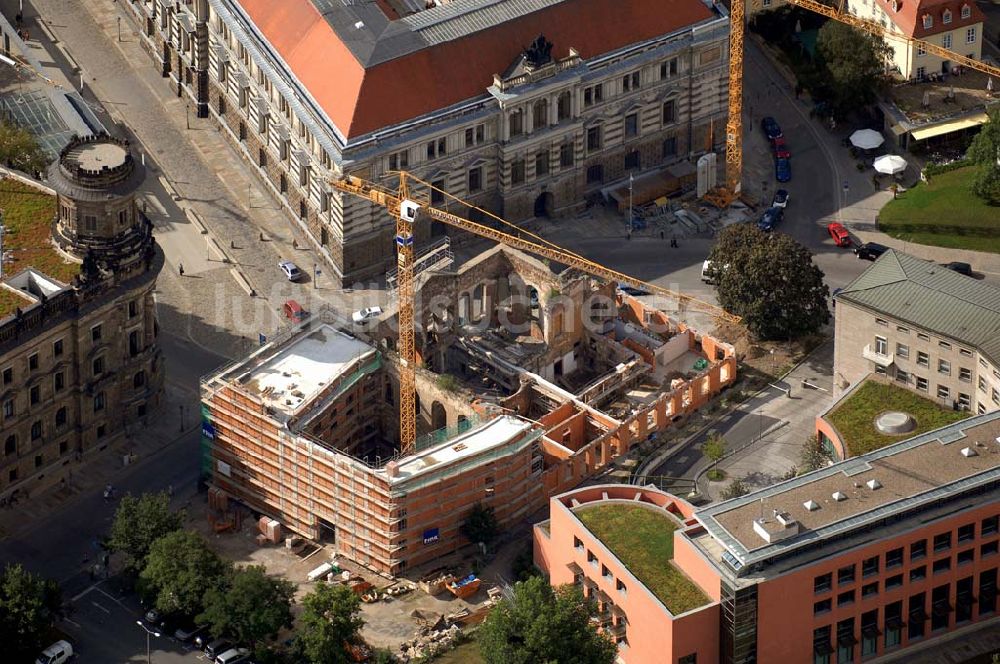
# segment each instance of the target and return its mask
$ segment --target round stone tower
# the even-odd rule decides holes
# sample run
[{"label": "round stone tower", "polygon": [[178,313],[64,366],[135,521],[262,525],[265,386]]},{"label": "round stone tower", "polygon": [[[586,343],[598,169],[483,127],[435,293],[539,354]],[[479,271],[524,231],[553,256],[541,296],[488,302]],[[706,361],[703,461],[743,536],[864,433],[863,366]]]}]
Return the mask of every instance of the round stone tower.
[{"label": "round stone tower", "polygon": [[83,280],[93,279],[95,266],[119,279],[127,278],[146,266],[152,243],[151,226],[136,206],[135,195],[145,176],[145,168],[136,162],[129,150],[128,142],[104,134],[73,139],[61,152],[58,160],[49,167],[48,183],[57,193],[58,212],[53,235],[64,250],[84,260]]}]

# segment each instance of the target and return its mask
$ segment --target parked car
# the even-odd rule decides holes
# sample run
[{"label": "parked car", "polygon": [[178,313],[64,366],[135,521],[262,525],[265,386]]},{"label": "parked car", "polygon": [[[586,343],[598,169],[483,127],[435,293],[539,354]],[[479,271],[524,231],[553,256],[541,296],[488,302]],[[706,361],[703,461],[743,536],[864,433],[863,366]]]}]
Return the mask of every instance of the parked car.
[{"label": "parked car", "polygon": [[382,315],[383,311],[381,307],[377,306],[373,306],[371,307],[367,307],[357,311],[352,314],[352,320],[357,324],[366,323]]},{"label": "parked car", "polygon": [[[707,284],[714,284],[714,278],[718,270],[709,260],[704,260],[701,272],[701,280]],[[722,266],[722,270],[728,269],[728,264]]]},{"label": "parked car", "polygon": [[234,646],[231,642],[224,638],[218,638],[208,643],[204,648],[204,652],[210,661],[214,661],[219,655],[229,650]]},{"label": "parked car", "polygon": [[303,309],[301,305],[294,299],[290,299],[285,302],[283,306],[283,312],[286,317],[294,322],[300,322],[309,316],[309,312]]},{"label": "parked car", "polygon": [[854,251],[858,258],[874,261],[889,249],[889,248],[881,244],[869,242],[856,247]]},{"label": "parked car", "polygon": [[784,189],[778,189],[775,193],[772,203],[772,207],[777,207],[783,209],[787,207],[790,196],[788,191]]},{"label": "parked car", "polygon": [[287,260],[281,260],[278,265],[281,270],[289,281],[297,281],[302,278],[303,274],[301,270],[296,266],[294,262]]},{"label": "parked car", "polygon": [[764,212],[757,224],[758,228],[763,231],[768,232],[774,229],[783,218],[783,213],[782,208],[775,207],[771,207]]},{"label": "parked car", "polygon": [[783,158],[787,159],[791,157],[791,154],[785,139],[782,135],[773,140],[772,145],[774,154],[776,158]]},{"label": "parked car", "polygon": [[60,640],[47,647],[36,659],[36,664],[62,664],[71,660],[75,654],[72,646],[68,641]]},{"label": "parked car", "polygon": [[180,642],[185,643],[191,642],[203,635],[207,633],[208,625],[197,625],[192,622],[188,622],[178,627],[174,634],[174,638]]},{"label": "parked car", "polygon": [[217,664],[235,664],[244,662],[250,657],[250,651],[246,648],[231,648],[218,656],[215,660]]},{"label": "parked car", "polygon": [[849,233],[843,225],[837,222],[833,222],[828,225],[828,232],[838,247],[849,247],[852,243]]},{"label": "parked car", "polygon": [[149,609],[144,615],[144,621],[149,625],[158,629],[163,619],[163,615],[156,609]]},{"label": "parked car", "polygon": [[791,171],[790,160],[786,158],[777,158],[775,161],[775,174],[777,182],[789,182],[791,178]]},{"label": "parked car", "polygon": [[761,127],[767,138],[772,141],[783,136],[782,130],[776,120],[773,117],[767,116],[762,118],[761,123]]},{"label": "parked car", "polygon": [[963,262],[951,262],[943,265],[945,268],[970,277],[974,275],[970,264]]}]

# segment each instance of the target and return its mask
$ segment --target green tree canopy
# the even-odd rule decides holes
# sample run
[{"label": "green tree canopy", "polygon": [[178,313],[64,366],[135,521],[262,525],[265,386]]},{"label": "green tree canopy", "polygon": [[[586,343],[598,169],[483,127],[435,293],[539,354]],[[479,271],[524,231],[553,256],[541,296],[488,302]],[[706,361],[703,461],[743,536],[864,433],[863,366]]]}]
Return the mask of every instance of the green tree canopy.
[{"label": "green tree canopy", "polygon": [[61,610],[62,598],[58,585],[52,581],[26,571],[19,565],[6,565],[0,577],[0,640],[3,644],[4,659],[11,662],[32,661],[42,649],[48,645],[49,630]]},{"label": "green tree canopy", "polygon": [[498,533],[498,523],[493,508],[476,502],[460,528],[461,533],[473,543],[479,543],[488,544],[494,540]]},{"label": "green tree canopy", "polygon": [[807,438],[803,444],[800,455],[800,463],[803,473],[810,472],[827,466],[832,459],[830,454],[816,435]]},{"label": "green tree canopy", "polygon": [[224,584],[229,566],[208,547],[204,539],[195,532],[178,530],[165,535],[154,542],[146,558],[146,565],[139,577],[155,595],[155,604],[157,609],[166,613],[179,612],[189,616],[198,615],[204,608],[203,599],[208,589]]},{"label": "green tree canopy", "polygon": [[9,167],[34,175],[44,170],[49,162],[49,158],[39,145],[34,135],[27,130],[9,121],[0,121],[0,162]]},{"label": "green tree canopy", "polygon": [[122,497],[114,517],[108,544],[110,549],[123,555],[126,573],[138,574],[145,566],[146,558],[153,543],[162,536],[180,529],[184,519],[184,512],[171,512],[169,505],[169,497],[165,491],[157,494],[145,493],[138,497],[128,494]]},{"label": "green tree canopy", "polygon": [[291,627],[292,622],[291,605],[295,587],[291,582],[267,576],[264,566],[247,566],[234,569],[229,576],[229,582],[225,588],[211,588],[205,593],[203,613],[198,617],[198,621],[209,625],[214,635],[229,634],[252,647],[260,642],[274,637],[282,627]]},{"label": "green tree canopy", "polygon": [[726,310],[741,316],[749,331],[760,340],[791,339],[816,332],[829,321],[828,288],[823,282],[823,273],[813,262],[809,250],[784,233],[765,233],[752,224],[735,224],[723,229],[709,256],[713,265],[726,267],[716,271],[714,278],[719,304]]},{"label": "green tree canopy", "polygon": [[546,580],[540,577],[534,577],[514,585],[512,597],[504,599],[491,610],[477,634],[481,654],[486,664],[612,664],[616,659],[617,647],[606,635],[599,633],[589,620],[594,611],[574,586],[564,586],[553,590]]},{"label": "green tree canopy", "polygon": [[994,109],[989,112],[989,121],[981,127],[980,131],[973,139],[967,152],[966,158],[977,166],[971,185],[973,193],[992,205],[1000,205],[1000,110]]},{"label": "green tree canopy", "polygon": [[297,647],[306,661],[315,664],[340,664],[352,661],[345,648],[345,644],[354,642],[365,621],[360,617],[360,597],[347,586],[320,583],[314,590],[303,598],[297,638]]},{"label": "green tree canopy", "polygon": [[817,35],[816,50],[821,66],[828,74],[826,86],[831,96],[830,102],[836,114],[841,116],[851,111],[875,102],[879,91],[885,80],[885,65],[892,51],[881,37],[868,34],[840,22],[829,20],[821,27]]}]

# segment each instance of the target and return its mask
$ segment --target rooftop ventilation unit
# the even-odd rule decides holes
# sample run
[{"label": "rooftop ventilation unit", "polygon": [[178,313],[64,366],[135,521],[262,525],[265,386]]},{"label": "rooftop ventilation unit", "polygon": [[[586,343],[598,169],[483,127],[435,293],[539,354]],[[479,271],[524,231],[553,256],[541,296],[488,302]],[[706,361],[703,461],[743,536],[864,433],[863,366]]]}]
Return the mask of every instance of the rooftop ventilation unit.
[{"label": "rooftop ventilation unit", "polygon": [[803,505],[804,508],[811,512],[819,509],[820,505],[814,500],[811,499],[804,502]]},{"label": "rooftop ventilation unit", "polygon": [[961,453],[964,457],[971,457],[978,456],[978,452],[970,447],[962,448]]},{"label": "rooftop ventilation unit", "polygon": [[878,480],[873,478],[867,481],[866,484],[868,488],[874,491],[879,489],[883,486]]},{"label": "rooftop ventilation unit", "polygon": [[843,501],[847,499],[847,497],[844,493],[840,491],[836,491],[831,495],[832,499],[838,502]]},{"label": "rooftop ventilation unit", "polygon": [[358,30],[362,29],[366,26],[365,25],[363,21],[358,21],[354,24],[354,28]]}]

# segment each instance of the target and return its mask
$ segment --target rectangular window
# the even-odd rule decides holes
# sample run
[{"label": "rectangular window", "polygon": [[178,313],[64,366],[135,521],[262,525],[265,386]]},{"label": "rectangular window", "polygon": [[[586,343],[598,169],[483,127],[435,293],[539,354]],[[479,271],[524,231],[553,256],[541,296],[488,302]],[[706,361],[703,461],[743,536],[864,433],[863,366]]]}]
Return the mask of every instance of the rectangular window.
[{"label": "rectangular window", "polygon": [[928,390],[928,383],[927,379],[922,377],[916,376],[915,379],[915,383],[916,389],[920,391],[927,392]]},{"label": "rectangular window", "polygon": [[927,551],[927,540],[920,540],[912,543],[910,546],[910,562],[926,557]]},{"label": "rectangular window", "polygon": [[942,374],[950,375],[951,371],[951,365],[949,361],[943,359],[939,359],[938,364],[938,372]]},{"label": "rectangular window", "polygon": [[948,627],[950,616],[952,609],[949,599],[950,589],[950,583],[933,588],[931,600],[931,630],[934,631],[946,629]]},{"label": "rectangular window", "polygon": [[468,188],[469,192],[476,192],[481,191],[483,186],[482,170],[481,166],[468,171]]},{"label": "rectangular window", "polygon": [[854,646],[857,642],[854,632],[855,619],[852,617],[837,622],[837,660],[838,664],[849,664],[854,661]]},{"label": "rectangular window", "polygon": [[969,523],[971,524],[966,524],[958,528],[957,535],[957,541],[960,543],[969,542],[975,539],[975,523]]},{"label": "rectangular window", "polygon": [[837,607],[848,605],[854,603],[855,599],[855,590],[851,590],[837,594]]},{"label": "rectangular window", "polygon": [[956,557],[956,564],[959,566],[973,562],[975,558],[975,550],[970,548],[966,550],[959,552]]},{"label": "rectangular window", "polygon": [[814,629],[813,644],[813,664],[830,664],[830,654],[833,649],[831,643],[831,634],[832,628],[830,624]]},{"label": "rectangular window", "polygon": [[624,121],[624,130],[625,138],[628,139],[637,137],[639,132],[638,116],[635,112],[625,116]]},{"label": "rectangular window", "polygon": [[861,657],[874,656],[877,652],[877,638],[879,634],[878,619],[878,609],[862,613],[861,620],[861,632],[862,636],[861,649]]},{"label": "rectangular window", "polygon": [[950,396],[950,390],[947,386],[939,384],[937,388],[937,397],[943,399],[948,399]]},{"label": "rectangular window", "polygon": [[590,151],[600,150],[601,146],[601,127],[599,126],[588,128],[587,133],[587,149]]},{"label": "rectangular window", "polygon": [[878,581],[876,581],[871,583],[863,585],[861,592],[862,599],[868,598],[877,595],[879,591],[879,585]]},{"label": "rectangular window", "polygon": [[880,569],[880,556],[873,556],[864,560],[862,566],[862,576],[865,578],[878,574]]},{"label": "rectangular window", "polygon": [[896,381],[905,384],[909,383],[910,374],[903,370],[897,368],[895,372],[895,377]]},{"label": "rectangular window", "polygon": [[30,388],[29,397],[30,404],[34,405],[40,402],[40,389],[37,385]]},{"label": "rectangular window", "polygon": [[996,388],[992,388],[991,393],[991,399],[995,405],[1000,405],[1000,391]]},{"label": "rectangular window", "polygon": [[105,406],[105,396],[103,392],[101,392],[94,396],[93,403],[93,408],[95,413],[103,410]]},{"label": "rectangular window", "polygon": [[467,128],[465,131],[465,147],[469,148],[474,146],[474,128]]},{"label": "rectangular window", "polygon": [[975,27],[969,27],[966,32],[966,43],[971,44],[976,42],[977,32]]},{"label": "rectangular window", "polygon": [[963,393],[959,393],[957,401],[959,408],[967,410],[971,407],[971,399],[970,395]]},{"label": "rectangular window", "polygon": [[536,154],[535,159],[535,173],[536,177],[547,175],[549,172],[549,151],[546,149]]},{"label": "rectangular window", "polygon": [[603,182],[603,166],[599,164],[595,164],[587,167],[587,173],[586,178],[588,184]]},{"label": "rectangular window", "polygon": [[515,185],[522,184],[525,180],[525,165],[524,161],[519,159],[511,163],[511,183]]},{"label": "rectangular window", "polygon": [[936,553],[949,550],[951,547],[951,539],[952,535],[951,532],[945,532],[935,536],[933,542],[933,551]]},{"label": "rectangular window", "polygon": [[825,599],[814,603],[814,616],[826,613],[832,611],[832,599]]},{"label": "rectangular window", "polygon": [[875,321],[878,326],[887,327],[888,327],[888,322],[885,320],[877,317]]},{"label": "rectangular window", "polygon": [[92,341],[95,342],[100,341],[102,337],[102,326],[99,324],[92,327],[91,330]]},{"label": "rectangular window", "polygon": [[945,34],[942,39],[942,46],[945,48],[951,48],[953,43],[952,36],[951,34]]},{"label": "rectangular window", "polygon": [[892,648],[899,645],[901,641],[902,613],[903,602],[901,600],[888,604],[885,608],[885,621],[884,644],[886,649]]},{"label": "rectangular window", "polygon": [[56,372],[53,376],[53,381],[54,391],[57,392],[61,391],[65,385],[65,381],[64,374],[61,370],[60,372]]},{"label": "rectangular window", "polygon": [[927,353],[922,351],[918,351],[917,358],[917,362],[918,366],[929,367],[929,357]]},{"label": "rectangular window", "polygon": [[898,343],[896,345],[896,355],[901,358],[905,359],[909,357],[909,349],[907,345]]},{"label": "rectangular window", "polygon": [[10,385],[13,381],[13,368],[9,367],[3,370],[2,377],[3,385]]},{"label": "rectangular window", "polygon": [[909,329],[905,327],[897,325],[897,331],[903,334],[909,334]]},{"label": "rectangular window", "polygon": [[981,536],[994,535],[998,532],[998,527],[1000,527],[1000,516],[994,516],[981,520]]},{"label": "rectangular window", "polygon": [[911,583],[922,580],[926,578],[926,565],[922,565],[912,568],[909,573],[909,578]]},{"label": "rectangular window", "polygon": [[28,360],[29,366],[29,370],[33,371],[38,369],[39,363],[39,357],[37,353],[32,353],[34,354],[29,355]]},{"label": "rectangular window", "polygon": [[978,387],[979,391],[986,393],[987,391],[987,383],[984,377],[980,376],[978,379]]},{"label": "rectangular window", "polygon": [[661,119],[663,126],[677,122],[676,105],[676,100],[667,100],[662,105]]},{"label": "rectangular window", "polygon": [[997,569],[993,568],[980,573],[979,580],[979,616],[981,617],[995,613],[996,607]]},{"label": "rectangular window", "polygon": [[560,146],[560,168],[568,168],[573,166],[574,160],[574,147],[573,143],[565,143]]},{"label": "rectangular window", "polygon": [[677,141],[676,137],[671,137],[664,140],[662,146],[662,158],[667,159],[676,156],[677,152]]},{"label": "rectangular window", "polygon": [[15,413],[14,401],[13,399],[9,399],[4,402],[3,410],[5,419],[13,417]]},{"label": "rectangular window", "polygon": [[63,341],[64,340],[60,339],[53,342],[53,355],[56,357],[60,357],[63,353]]},{"label": "rectangular window", "polygon": [[947,342],[942,340],[943,341],[939,341],[939,345],[942,349],[949,350],[951,349],[951,344]]},{"label": "rectangular window", "polygon": [[825,573],[827,574],[820,575],[814,578],[814,592],[818,594],[831,590],[832,586],[832,573]]},{"label": "rectangular window", "polygon": [[972,374],[971,369],[960,367],[959,372],[959,380],[964,382],[971,383]]},{"label": "rectangular window", "polygon": [[843,585],[848,583],[852,583],[855,579],[856,565],[852,564],[841,568],[837,571],[838,585]]},{"label": "rectangular window", "polygon": [[885,589],[886,591],[900,587],[903,585],[903,574],[898,574],[886,578],[885,585]]},{"label": "rectangular window", "polygon": [[925,632],[925,623],[927,619],[926,606],[926,593],[922,592],[910,597],[908,603],[908,635],[911,640],[923,637]]},{"label": "rectangular window", "polygon": [[904,549],[901,547],[888,551],[885,555],[886,561],[886,569],[890,569],[902,565],[904,561]]},{"label": "rectangular window", "polygon": [[886,337],[876,336],[875,338],[874,351],[876,354],[884,356],[888,354],[888,343]]},{"label": "rectangular window", "polygon": [[951,570],[951,561],[950,557],[947,557],[934,561],[933,565],[932,570],[934,574],[942,573]]},{"label": "rectangular window", "polygon": [[929,341],[929,337],[927,334],[918,332],[917,337],[918,335],[918,339],[925,341]]},{"label": "rectangular window", "polygon": [[964,356],[965,357],[972,357],[972,353],[969,349],[960,348],[959,351],[960,355]]}]

